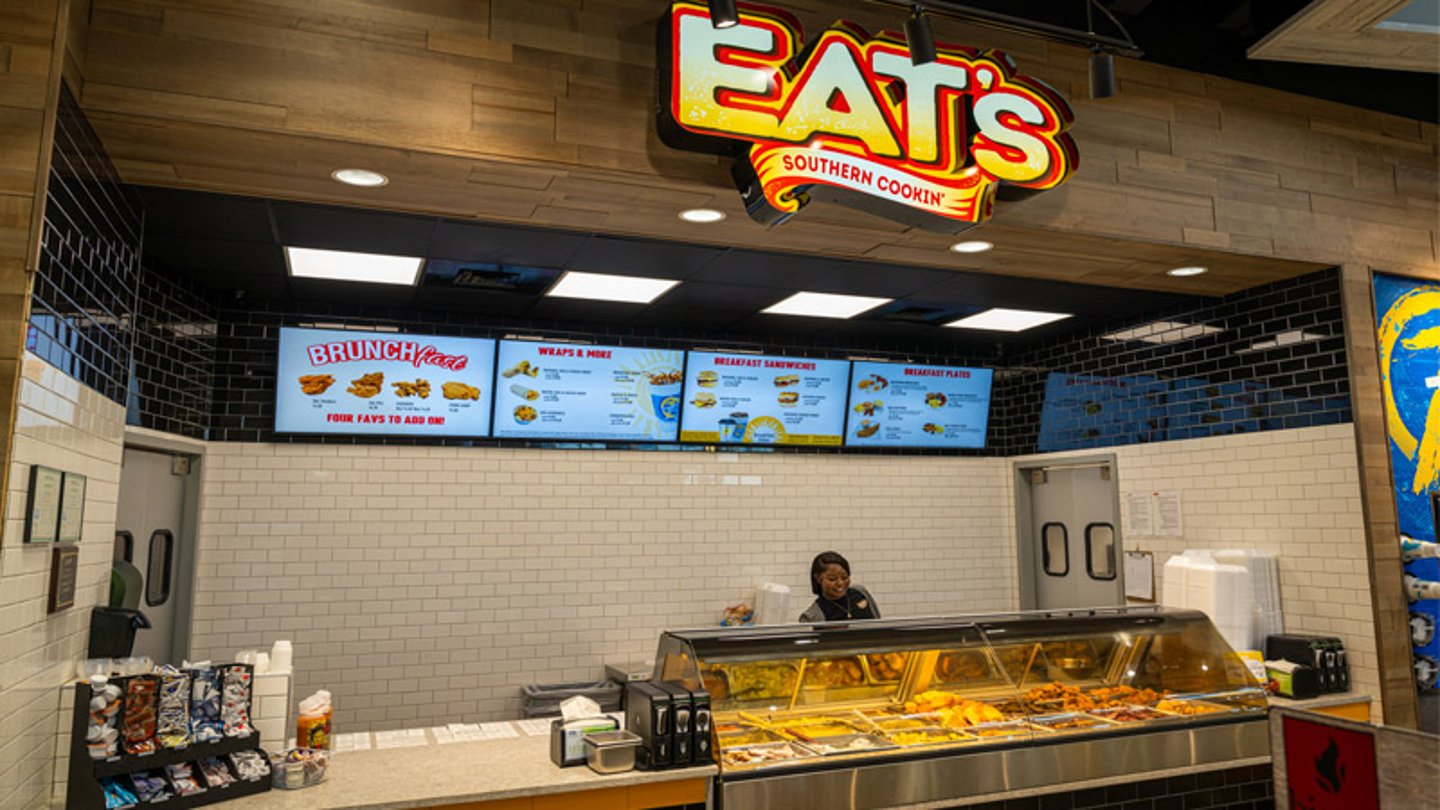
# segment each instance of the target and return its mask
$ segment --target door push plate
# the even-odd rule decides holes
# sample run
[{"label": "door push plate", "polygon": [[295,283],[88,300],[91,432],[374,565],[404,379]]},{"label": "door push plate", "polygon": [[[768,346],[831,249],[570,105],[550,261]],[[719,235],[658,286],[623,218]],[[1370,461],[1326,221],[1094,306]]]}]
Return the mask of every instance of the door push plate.
[{"label": "door push plate", "polygon": [[1047,483],[1048,476],[1045,470],[1041,469],[1037,469],[1035,470],[1031,470],[1029,474],[1031,485],[1041,485]]}]

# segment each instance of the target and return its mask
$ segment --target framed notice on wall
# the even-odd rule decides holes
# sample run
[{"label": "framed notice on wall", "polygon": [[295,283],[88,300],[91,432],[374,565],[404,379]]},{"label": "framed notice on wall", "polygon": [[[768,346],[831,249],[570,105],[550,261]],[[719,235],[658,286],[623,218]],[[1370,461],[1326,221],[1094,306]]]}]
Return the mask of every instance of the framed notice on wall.
[{"label": "framed notice on wall", "polygon": [[78,542],[82,539],[84,510],[87,480],[85,476],[68,472],[63,474],[58,526],[58,541],[64,543]]},{"label": "framed notice on wall", "polygon": [[47,608],[48,613],[54,613],[74,606],[78,572],[78,549],[73,546],[60,546],[53,549],[49,593]]},{"label": "framed notice on wall", "polygon": [[25,518],[24,543],[44,543],[55,542],[58,536],[63,477],[61,471],[34,464],[31,468]]}]

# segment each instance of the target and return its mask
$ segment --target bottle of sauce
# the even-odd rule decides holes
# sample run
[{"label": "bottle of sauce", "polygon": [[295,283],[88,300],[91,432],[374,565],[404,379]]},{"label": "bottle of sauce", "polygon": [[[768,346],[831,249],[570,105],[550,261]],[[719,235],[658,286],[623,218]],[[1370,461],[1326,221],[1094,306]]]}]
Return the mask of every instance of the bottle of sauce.
[{"label": "bottle of sauce", "polygon": [[297,723],[296,746],[303,748],[329,750],[331,746],[332,694],[325,690],[320,690],[300,703]]}]

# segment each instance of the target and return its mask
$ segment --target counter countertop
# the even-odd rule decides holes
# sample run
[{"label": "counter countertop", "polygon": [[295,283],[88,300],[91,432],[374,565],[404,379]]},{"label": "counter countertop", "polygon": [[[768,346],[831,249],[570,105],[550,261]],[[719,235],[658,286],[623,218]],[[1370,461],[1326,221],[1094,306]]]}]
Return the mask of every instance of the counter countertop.
[{"label": "counter countertop", "polygon": [[548,736],[522,737],[509,739],[339,753],[332,757],[325,782],[299,790],[277,790],[225,804],[238,810],[403,810],[528,796],[691,779],[709,779],[719,772],[715,765],[660,771],[636,771],[602,776],[583,766],[559,769],[550,761]]},{"label": "counter countertop", "polygon": [[1327,693],[1314,698],[1304,699],[1292,699],[1273,695],[1268,698],[1270,705],[1275,708],[1296,709],[1313,709],[1361,703],[1370,704],[1371,696],[1365,693],[1343,692],[1341,693]]}]

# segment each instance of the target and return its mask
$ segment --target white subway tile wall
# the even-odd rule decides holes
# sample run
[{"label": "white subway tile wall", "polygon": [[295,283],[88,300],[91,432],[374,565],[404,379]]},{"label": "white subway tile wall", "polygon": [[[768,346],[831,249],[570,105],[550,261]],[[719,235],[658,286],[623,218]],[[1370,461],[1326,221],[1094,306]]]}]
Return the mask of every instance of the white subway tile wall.
[{"label": "white subway tile wall", "polygon": [[523,684],[599,680],[604,663],[652,659],[661,629],[716,625],[725,606],[753,600],[756,585],[772,580],[792,587],[792,615],[809,605],[808,566],[816,552],[834,548],[850,558],[856,581],[870,588],[886,616],[1009,609],[1017,604],[1012,494],[1005,459],[981,458],[641,452],[210,443],[205,455],[193,642],[195,655],[221,658],[284,637],[295,641],[296,695],[326,687],[336,694],[337,729],[370,730],[517,717]]},{"label": "white subway tile wall", "polygon": [[1181,494],[1183,537],[1123,539],[1125,550],[1153,550],[1158,595],[1163,587],[1163,567],[1171,556],[1187,549],[1252,549],[1276,553],[1279,559],[1282,608],[1286,632],[1331,635],[1344,639],[1352,672],[1352,689],[1372,696],[1372,712],[1377,721],[1381,715],[1378,667],[1353,424],[1327,426],[1014,458],[1015,461],[1114,452],[1122,501],[1122,527],[1126,516],[1125,495],[1134,492],[1172,491]]},{"label": "white subway tile wall", "polygon": [[[75,661],[85,656],[90,608],[106,599],[121,464],[124,408],[30,354],[23,361],[3,537],[0,541],[0,808],[43,807],[50,793],[60,719],[60,685],[73,678]],[[88,476],[75,606],[53,615],[46,615],[51,553],[49,546],[23,544],[26,499],[30,467],[35,463]]]}]

